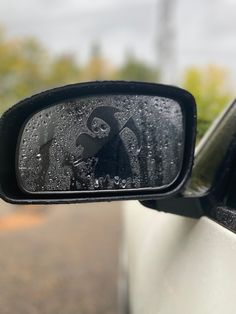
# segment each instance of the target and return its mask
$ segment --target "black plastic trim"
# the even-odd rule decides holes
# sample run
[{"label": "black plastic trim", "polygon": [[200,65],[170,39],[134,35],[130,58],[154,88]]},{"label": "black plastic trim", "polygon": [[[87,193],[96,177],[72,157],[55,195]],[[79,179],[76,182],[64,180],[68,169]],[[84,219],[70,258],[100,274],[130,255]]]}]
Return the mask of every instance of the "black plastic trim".
[{"label": "black plastic trim", "polygon": [[236,100],[234,100],[213,124],[205,136],[204,136],[196,150],[195,163],[191,178],[182,191],[172,198],[164,200],[156,200],[142,201],[143,205],[150,208],[166,212],[194,218],[198,218],[204,215],[212,219],[232,231],[236,232],[236,122]]}]

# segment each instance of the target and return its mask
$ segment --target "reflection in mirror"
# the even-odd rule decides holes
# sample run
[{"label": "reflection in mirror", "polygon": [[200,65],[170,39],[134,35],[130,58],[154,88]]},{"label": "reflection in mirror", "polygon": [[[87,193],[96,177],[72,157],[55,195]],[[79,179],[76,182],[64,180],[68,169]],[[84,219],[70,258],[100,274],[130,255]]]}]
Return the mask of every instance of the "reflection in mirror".
[{"label": "reflection in mirror", "polygon": [[85,191],[103,191],[125,189],[140,189],[151,188],[160,189],[168,186],[176,180],[182,167],[184,144],[184,120],[180,105],[174,100],[157,96],[135,95],[99,95],[70,99],[47,108],[33,115],[24,126],[17,148],[17,163],[18,183],[23,190],[30,193],[44,192],[45,193]]}]

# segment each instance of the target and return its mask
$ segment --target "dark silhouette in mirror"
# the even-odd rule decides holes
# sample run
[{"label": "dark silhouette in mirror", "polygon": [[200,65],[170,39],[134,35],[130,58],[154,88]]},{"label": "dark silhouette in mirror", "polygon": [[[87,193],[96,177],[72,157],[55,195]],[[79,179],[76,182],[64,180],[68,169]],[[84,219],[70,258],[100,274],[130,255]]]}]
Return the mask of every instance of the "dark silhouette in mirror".
[{"label": "dark silhouette in mirror", "polygon": [[19,144],[19,156],[17,165],[21,187],[26,191],[32,193],[43,192],[78,191],[132,189],[139,189],[152,188],[159,189],[170,185],[177,177],[182,167],[184,143],[184,121],[180,105],[174,100],[156,96],[134,95],[101,95],[99,96],[83,97],[69,100],[63,103],[57,104],[41,111],[32,116],[24,127]]}]

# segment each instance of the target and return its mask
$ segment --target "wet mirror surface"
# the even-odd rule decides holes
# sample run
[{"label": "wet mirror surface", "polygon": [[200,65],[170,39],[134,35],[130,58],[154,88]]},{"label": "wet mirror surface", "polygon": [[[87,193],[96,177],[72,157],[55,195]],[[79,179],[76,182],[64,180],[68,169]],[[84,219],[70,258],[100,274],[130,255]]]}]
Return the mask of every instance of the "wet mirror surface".
[{"label": "wet mirror surface", "polygon": [[103,191],[125,189],[138,189],[153,188],[160,189],[169,185],[175,181],[182,167],[184,144],[184,120],[180,105],[175,100],[156,96],[134,95],[97,95],[99,96],[82,97],[68,100],[45,109],[32,116],[25,125],[20,138],[17,150],[17,164],[18,182],[22,189],[29,193],[48,192]]}]

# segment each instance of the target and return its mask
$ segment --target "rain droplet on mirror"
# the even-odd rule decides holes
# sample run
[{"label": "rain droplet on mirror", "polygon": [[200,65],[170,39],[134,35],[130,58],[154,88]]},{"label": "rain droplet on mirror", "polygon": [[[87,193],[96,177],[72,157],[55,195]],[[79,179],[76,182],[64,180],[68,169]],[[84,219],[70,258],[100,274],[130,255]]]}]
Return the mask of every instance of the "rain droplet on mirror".
[{"label": "rain droplet on mirror", "polygon": [[[70,191],[70,189],[81,191],[88,190],[128,189],[132,188],[161,187],[173,181],[182,162],[183,138],[183,121],[179,104],[172,100],[161,97],[140,95],[100,95],[91,97],[84,97],[72,99],[43,110],[32,117],[23,130],[21,142],[19,148],[19,167],[23,167],[27,170],[19,170],[24,187],[27,191],[37,192],[38,189],[49,191]],[[25,148],[27,159],[22,155]],[[168,147],[165,139],[169,135]],[[45,172],[49,175],[41,175]],[[56,175],[60,179],[55,179]]]}]

